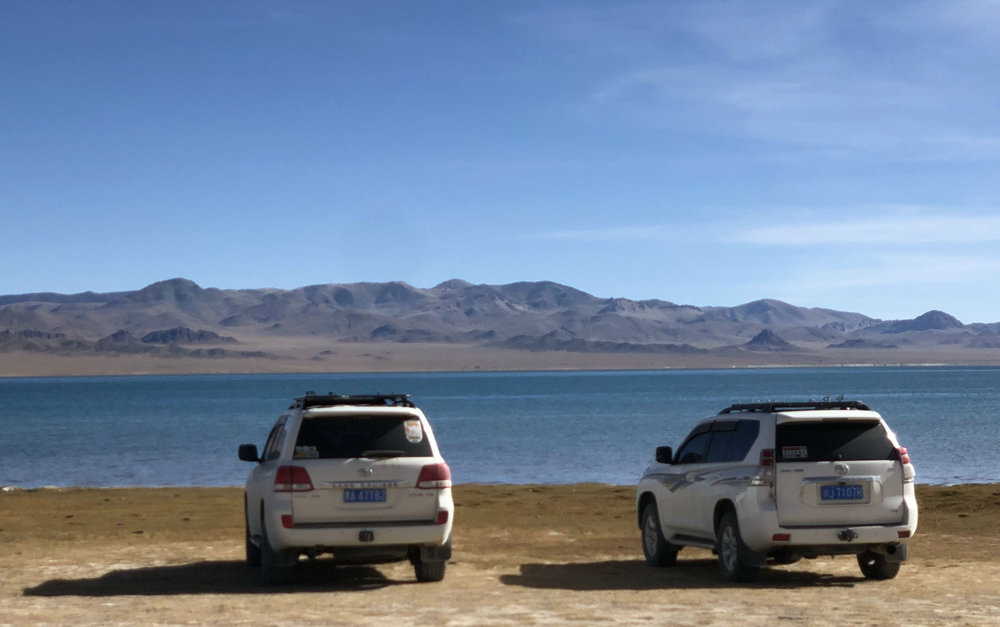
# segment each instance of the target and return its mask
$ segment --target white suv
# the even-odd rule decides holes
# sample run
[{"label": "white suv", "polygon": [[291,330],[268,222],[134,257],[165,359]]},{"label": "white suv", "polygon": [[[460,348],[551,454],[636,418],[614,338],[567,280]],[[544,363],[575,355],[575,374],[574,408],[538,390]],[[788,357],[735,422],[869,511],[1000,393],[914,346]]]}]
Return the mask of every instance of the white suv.
[{"label": "white suv", "polygon": [[679,550],[685,546],[709,548],[717,552],[722,573],[729,581],[754,581],[758,568],[768,562],[785,564],[822,555],[856,554],[863,575],[871,579],[893,579],[907,556],[907,542],[917,528],[917,505],[914,492],[914,471],[909,456],[879,414],[857,401],[739,403],[696,425],[674,456],[669,446],[656,448],[656,461],[646,469],[637,489],[637,513],[646,561],[655,566],[674,565]]},{"label": "white suv", "polygon": [[454,510],[450,469],[440,454],[427,418],[405,395],[377,395],[361,396],[317,395],[311,392],[300,398],[277,420],[260,455],[252,443],[239,447],[239,459],[258,463],[248,478],[245,491],[246,559],[251,566],[259,566],[264,583],[287,583],[298,557],[332,553],[336,563],[366,564],[410,560],[420,581],[441,581],[451,552],[451,534]]}]

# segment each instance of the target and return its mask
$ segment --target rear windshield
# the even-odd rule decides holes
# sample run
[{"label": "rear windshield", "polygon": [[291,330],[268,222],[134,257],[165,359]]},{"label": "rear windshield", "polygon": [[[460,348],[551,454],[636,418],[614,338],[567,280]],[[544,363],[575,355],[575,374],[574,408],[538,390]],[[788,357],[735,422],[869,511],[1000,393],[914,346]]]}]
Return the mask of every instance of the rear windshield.
[{"label": "rear windshield", "polygon": [[838,422],[786,423],[777,426],[776,443],[776,456],[778,462],[853,461],[871,461],[896,459],[897,454],[895,448],[889,440],[884,427],[878,421],[844,421]]},{"label": "rear windshield", "polygon": [[399,416],[342,416],[338,417],[327,417],[305,418],[299,431],[293,455],[295,459],[343,459],[361,457],[432,457],[430,443],[419,419]]}]

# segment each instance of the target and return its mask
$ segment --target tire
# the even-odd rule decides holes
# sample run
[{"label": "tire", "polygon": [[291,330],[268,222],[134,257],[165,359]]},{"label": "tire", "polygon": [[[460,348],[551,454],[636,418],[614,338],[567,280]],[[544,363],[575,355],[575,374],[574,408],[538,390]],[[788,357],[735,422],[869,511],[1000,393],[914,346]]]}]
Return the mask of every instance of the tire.
[{"label": "tire", "polygon": [[902,562],[889,562],[885,556],[874,552],[867,551],[857,556],[859,566],[863,574],[867,579],[878,580],[886,580],[894,578],[897,576]]},{"label": "tire", "polygon": [[675,565],[679,548],[671,544],[664,538],[659,520],[657,507],[654,503],[650,503],[644,509],[642,515],[642,546],[644,555],[647,562],[654,567],[665,567]]},{"label": "tire", "polygon": [[261,581],[268,585],[283,585],[289,583],[292,577],[292,568],[298,557],[289,552],[274,550],[269,541],[265,524],[262,517],[261,527],[260,566]]},{"label": "tire", "polygon": [[447,561],[443,560],[437,561],[424,561],[418,558],[413,562],[416,577],[419,582],[439,582],[444,579],[447,565]]},{"label": "tire", "polygon": [[[420,549],[415,547],[415,551],[410,558],[413,565],[413,571],[417,576],[417,581],[424,583],[435,581],[441,581],[444,577],[444,573],[448,568],[448,560],[425,560],[420,558]],[[451,537],[443,544],[447,548],[446,555],[451,555]]]},{"label": "tire", "polygon": [[720,569],[724,578],[728,581],[733,582],[747,583],[755,581],[759,568],[746,563],[749,550],[744,543],[740,534],[737,518],[734,512],[730,511],[723,516],[718,529],[718,552]]},{"label": "tire", "polygon": [[259,567],[261,563],[261,548],[253,543],[251,537],[248,520],[245,517],[245,535],[246,547],[245,551],[247,564],[251,567]]}]

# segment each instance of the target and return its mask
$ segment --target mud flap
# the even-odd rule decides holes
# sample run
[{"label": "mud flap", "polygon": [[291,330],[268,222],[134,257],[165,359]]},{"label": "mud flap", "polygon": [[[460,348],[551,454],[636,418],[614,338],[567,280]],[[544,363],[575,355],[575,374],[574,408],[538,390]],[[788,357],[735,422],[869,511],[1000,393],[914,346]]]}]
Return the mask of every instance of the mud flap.
[{"label": "mud flap", "polygon": [[898,545],[889,545],[880,552],[885,555],[887,562],[902,562],[907,560],[907,550],[908,546],[906,542]]},{"label": "mud flap", "polygon": [[446,561],[452,558],[452,545],[450,539],[440,546],[420,546],[420,557],[421,561]]}]

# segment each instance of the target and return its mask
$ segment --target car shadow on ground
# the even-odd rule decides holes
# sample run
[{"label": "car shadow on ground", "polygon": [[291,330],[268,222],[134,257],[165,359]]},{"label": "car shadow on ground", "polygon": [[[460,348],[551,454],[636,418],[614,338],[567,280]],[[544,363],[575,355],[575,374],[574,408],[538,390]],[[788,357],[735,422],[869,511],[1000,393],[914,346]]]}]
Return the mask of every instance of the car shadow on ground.
[{"label": "car shadow on ground", "polygon": [[329,561],[320,559],[312,562],[305,561],[297,565],[290,585],[270,586],[261,583],[257,569],[251,569],[243,560],[221,561],[208,561],[188,564],[114,570],[99,577],[78,579],[53,579],[23,590],[23,595],[48,597],[69,596],[103,597],[127,595],[225,594],[355,591],[372,590],[411,582],[390,580],[372,566],[338,566]]},{"label": "car shadow on ground", "polygon": [[677,589],[742,587],[781,588],[836,587],[851,587],[864,581],[864,577],[847,577],[814,572],[771,567],[761,568],[756,582],[749,584],[733,584],[722,579],[717,560],[712,559],[679,560],[674,567],[654,568],[642,560],[626,560],[556,564],[531,563],[522,564],[519,575],[501,575],[500,580],[503,584],[545,589],[558,589],[579,591]]}]

